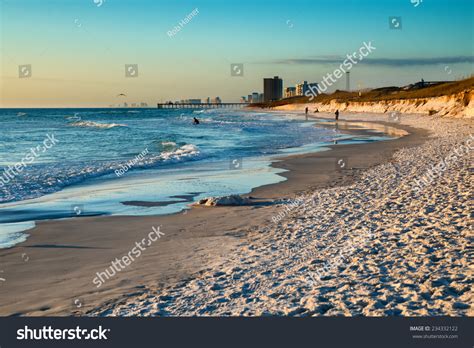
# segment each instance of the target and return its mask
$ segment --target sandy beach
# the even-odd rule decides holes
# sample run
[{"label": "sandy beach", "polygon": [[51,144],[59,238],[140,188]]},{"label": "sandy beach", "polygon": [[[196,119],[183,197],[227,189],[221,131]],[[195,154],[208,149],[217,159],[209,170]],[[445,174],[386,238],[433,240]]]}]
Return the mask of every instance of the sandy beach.
[{"label": "sandy beach", "polygon": [[[394,140],[362,144],[333,146],[331,151],[288,157],[272,165],[289,170],[283,174],[288,180],[281,183],[257,188],[248,194],[260,204],[238,207],[194,208],[184,213],[153,217],[89,217],[39,222],[27,241],[13,248],[0,251],[2,274],[0,315],[30,315],[194,316],[275,315],[308,316],[330,315],[367,316],[403,315],[410,316],[471,315],[473,273],[468,258],[469,240],[472,236],[469,200],[470,191],[471,151],[459,156],[431,183],[415,191],[413,182],[469,140],[473,129],[472,120],[454,119],[404,114],[400,123],[387,123],[387,114],[342,114],[339,124],[343,128],[346,121],[370,122],[407,131],[407,135]],[[165,234],[147,249],[132,264],[109,279],[98,290],[92,281],[97,272],[101,272],[116,258],[126,254],[156,226]],[[333,117],[322,113],[317,117]]]},{"label": "sandy beach", "polygon": [[317,347],[328,348],[474,347],[474,230],[473,195],[474,101],[473,0],[347,1],[138,1],[0,1],[2,17],[0,123],[0,347],[50,347],[283,348]]}]

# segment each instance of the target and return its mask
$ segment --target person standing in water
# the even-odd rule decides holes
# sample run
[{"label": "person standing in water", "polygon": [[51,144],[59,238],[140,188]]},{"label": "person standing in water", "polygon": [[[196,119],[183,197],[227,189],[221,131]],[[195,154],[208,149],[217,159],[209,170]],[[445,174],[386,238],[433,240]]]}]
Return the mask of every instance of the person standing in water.
[{"label": "person standing in water", "polygon": [[308,119],[308,110],[309,110],[307,106],[305,109],[305,114],[306,122]]},{"label": "person standing in water", "polygon": [[338,121],[339,117],[339,110],[336,110],[335,115],[335,120]]}]

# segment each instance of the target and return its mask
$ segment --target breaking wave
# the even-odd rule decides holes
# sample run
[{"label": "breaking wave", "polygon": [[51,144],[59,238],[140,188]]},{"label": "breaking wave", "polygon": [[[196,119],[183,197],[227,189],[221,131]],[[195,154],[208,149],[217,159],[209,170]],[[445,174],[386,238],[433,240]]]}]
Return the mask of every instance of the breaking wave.
[{"label": "breaking wave", "polygon": [[78,127],[88,127],[104,129],[108,129],[116,127],[126,127],[128,126],[124,124],[110,123],[101,123],[90,121],[77,121],[79,122],[74,122],[70,124],[71,126]]}]

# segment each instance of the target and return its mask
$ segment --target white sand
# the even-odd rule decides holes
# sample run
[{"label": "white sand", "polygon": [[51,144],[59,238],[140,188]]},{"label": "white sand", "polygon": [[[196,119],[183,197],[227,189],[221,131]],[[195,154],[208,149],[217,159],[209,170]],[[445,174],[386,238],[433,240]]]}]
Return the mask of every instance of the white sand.
[{"label": "white sand", "polygon": [[[197,277],[166,288],[149,289],[92,311],[90,315],[153,316],[284,315],[310,316],[331,315],[361,315],[374,316],[401,315],[408,316],[473,315],[472,300],[473,269],[472,258],[471,179],[472,153],[464,156],[447,168],[443,176],[417,194],[412,188],[413,181],[466,141],[473,132],[473,120],[451,119],[425,116],[403,115],[401,122],[414,127],[430,129],[432,136],[424,145],[396,152],[393,161],[365,171],[355,183],[349,186],[326,189],[316,193],[308,192],[304,198],[312,203],[296,205],[280,222],[249,232],[246,240],[229,254],[225,264],[205,271]],[[343,113],[340,119],[375,120],[387,121],[387,115],[371,115],[353,114],[349,116]],[[325,264],[329,267],[319,280],[317,273]],[[285,209],[282,204],[273,209],[275,215]]]}]

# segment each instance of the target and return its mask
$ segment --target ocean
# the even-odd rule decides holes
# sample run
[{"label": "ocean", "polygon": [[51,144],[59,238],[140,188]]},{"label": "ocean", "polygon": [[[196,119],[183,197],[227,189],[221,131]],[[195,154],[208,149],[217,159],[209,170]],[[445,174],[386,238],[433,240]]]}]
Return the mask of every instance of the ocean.
[{"label": "ocean", "polygon": [[[270,167],[271,162],[276,156],[325,150],[336,139],[340,142],[381,140],[385,137],[375,133],[371,139],[358,139],[325,127],[315,127],[315,121],[305,121],[303,115],[291,115],[228,109],[24,109],[0,109],[0,247],[9,247],[25,239],[23,231],[33,227],[36,220],[101,215],[155,215],[175,213],[188,208],[189,203],[208,196],[249,193],[255,187],[285,180],[277,174],[283,170]],[[199,126],[192,123],[194,116],[200,120]]]}]

